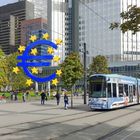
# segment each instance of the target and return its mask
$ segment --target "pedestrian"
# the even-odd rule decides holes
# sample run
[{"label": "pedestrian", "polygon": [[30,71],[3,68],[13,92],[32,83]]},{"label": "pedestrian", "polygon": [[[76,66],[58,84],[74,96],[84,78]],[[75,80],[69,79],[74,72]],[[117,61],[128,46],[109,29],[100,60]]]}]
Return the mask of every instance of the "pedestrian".
[{"label": "pedestrian", "polygon": [[68,103],[69,105],[68,100],[69,100],[67,94],[65,92],[64,97],[64,108],[67,109],[68,109]]},{"label": "pedestrian", "polygon": [[58,106],[60,102],[60,95],[57,91],[57,94],[55,95],[57,103]]},{"label": "pedestrian", "polygon": [[13,100],[17,101],[18,99],[18,91],[15,91],[14,93],[15,99]]},{"label": "pedestrian", "polygon": [[26,94],[26,99],[28,100],[29,95],[29,91],[27,91]]},{"label": "pedestrian", "polygon": [[27,101],[26,100],[26,92],[24,91],[23,90],[22,97],[23,102]]},{"label": "pedestrian", "polygon": [[45,104],[46,95],[44,91],[44,89],[40,95],[41,95],[41,104],[45,105],[43,104]]},{"label": "pedestrian", "polygon": [[13,97],[14,93],[12,90],[10,93],[11,94],[10,99],[11,97],[11,101],[13,101]]}]

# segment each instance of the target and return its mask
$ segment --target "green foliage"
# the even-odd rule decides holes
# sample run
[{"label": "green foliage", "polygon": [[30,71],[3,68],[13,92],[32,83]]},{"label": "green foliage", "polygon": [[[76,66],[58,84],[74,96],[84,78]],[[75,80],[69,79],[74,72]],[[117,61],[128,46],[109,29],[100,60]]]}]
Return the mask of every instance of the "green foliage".
[{"label": "green foliage", "polygon": [[8,82],[7,77],[6,73],[7,74],[6,72],[7,70],[6,64],[7,65],[6,61],[6,57],[3,51],[0,49],[0,87],[5,87],[6,86]]},{"label": "green foliage", "polygon": [[107,60],[105,56],[98,55],[97,57],[96,55],[95,59],[94,57],[92,63],[89,68],[89,74],[94,74],[94,73],[98,74],[102,74],[100,73],[105,74],[111,73],[110,72],[108,68],[108,65]]},{"label": "green foliage", "polygon": [[2,50],[1,48],[0,50],[0,59],[4,57],[5,57],[5,55],[3,51]]},{"label": "green foliage", "polygon": [[17,59],[16,59],[19,54],[17,52],[9,55],[8,56],[4,55],[5,54],[1,51],[3,50],[0,50],[0,87],[6,88],[5,87],[7,86],[12,87],[13,90],[18,90],[27,88],[26,87],[25,82],[26,84],[26,77],[23,72],[21,68],[20,71],[18,74],[13,73],[13,67],[16,67],[17,61]]},{"label": "green foliage", "polygon": [[80,79],[83,75],[83,67],[80,61],[80,59],[79,55],[75,53],[71,53],[68,57],[66,57],[64,61],[61,65],[62,73],[62,80],[64,84],[65,86],[66,84],[66,87],[70,88],[74,85],[76,81]]},{"label": "green foliage", "polygon": [[110,29],[114,30],[112,29],[117,28],[119,27],[123,33],[124,33],[130,30],[131,31],[132,31],[134,35],[135,33],[140,31],[140,7],[136,7],[135,5],[133,6],[128,6],[128,11],[123,11],[125,12],[120,13],[120,16],[124,22],[121,24],[116,22],[112,23],[111,22]]},{"label": "green foliage", "polygon": [[27,86],[25,85],[26,81],[26,77],[27,78],[24,73],[22,69],[19,70],[21,71],[17,74],[13,73],[12,70],[13,72],[13,67],[16,67],[18,61],[16,60],[18,59],[16,59],[19,54],[18,52],[12,54],[8,56],[7,55],[6,61],[7,59],[7,66],[8,70],[7,68],[8,72],[7,74],[8,78],[9,86],[12,86],[12,89],[15,90],[25,89]]}]

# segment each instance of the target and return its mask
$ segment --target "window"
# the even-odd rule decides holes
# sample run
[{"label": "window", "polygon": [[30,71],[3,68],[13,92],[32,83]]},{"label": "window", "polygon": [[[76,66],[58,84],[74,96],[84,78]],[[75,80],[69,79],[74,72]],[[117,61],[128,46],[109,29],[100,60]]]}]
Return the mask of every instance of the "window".
[{"label": "window", "polygon": [[124,84],[124,91],[126,94],[127,97],[128,95],[128,85],[126,84]]},{"label": "window", "polygon": [[107,85],[107,89],[108,97],[112,97],[111,92],[111,83],[108,83]]},{"label": "window", "polygon": [[119,97],[123,97],[123,84],[119,84]]},{"label": "window", "polygon": [[113,83],[113,97],[117,97],[117,95],[116,92],[117,94],[116,89],[116,83]]},{"label": "window", "polygon": [[137,86],[133,85],[133,93],[134,97],[136,93],[136,87]]}]

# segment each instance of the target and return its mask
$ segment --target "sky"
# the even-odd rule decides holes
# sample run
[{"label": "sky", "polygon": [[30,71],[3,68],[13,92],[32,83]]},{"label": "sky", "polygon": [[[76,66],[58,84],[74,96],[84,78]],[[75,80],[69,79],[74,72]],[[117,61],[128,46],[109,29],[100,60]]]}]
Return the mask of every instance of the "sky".
[{"label": "sky", "polygon": [[0,0],[0,6],[5,5],[9,3],[13,3],[19,0]]}]

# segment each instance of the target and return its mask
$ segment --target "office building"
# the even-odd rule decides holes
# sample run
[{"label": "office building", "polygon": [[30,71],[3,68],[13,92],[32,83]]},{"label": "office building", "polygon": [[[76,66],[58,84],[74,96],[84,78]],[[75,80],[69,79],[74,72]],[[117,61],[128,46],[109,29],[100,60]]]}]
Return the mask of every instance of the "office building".
[{"label": "office building", "polygon": [[47,27],[48,25],[47,32],[48,32],[50,36],[52,41],[55,41],[55,39],[59,38],[63,40],[63,44],[58,49],[55,53],[55,55],[61,56],[61,63],[64,60],[65,56],[65,45],[64,47],[65,41],[65,13],[66,9],[65,0],[26,0],[29,1],[33,4],[34,4],[34,17],[37,18],[42,18],[47,19]]},{"label": "office building", "polygon": [[47,20],[42,18],[37,18],[35,19],[25,20],[21,22],[21,43],[22,45],[26,45],[30,43],[30,40],[29,39],[31,35],[36,35],[39,39],[42,35],[43,34],[47,32]]},{"label": "office building", "polygon": [[[22,21],[21,26],[21,44],[26,46],[30,43],[31,43],[29,39],[30,39],[31,35],[36,35],[38,39],[41,39],[43,34],[47,33],[47,20],[42,18],[36,18],[38,19],[34,19],[26,20]],[[38,51],[38,55],[43,55],[44,53],[46,54],[47,47],[46,49],[45,45],[40,45],[38,46],[37,47]]]},{"label": "office building", "polygon": [[[57,51],[55,51],[55,55],[57,55],[61,58],[60,62],[62,62],[64,60],[65,56],[65,13],[66,9],[65,4],[65,0],[52,0],[52,19],[51,24],[52,22],[51,26],[52,25],[51,31],[52,29],[52,41],[56,41],[54,40],[59,38],[62,39],[63,42],[62,45],[59,46]],[[50,19],[49,17],[48,21]]]},{"label": "office building", "polygon": [[48,7],[49,1],[50,0],[26,0],[34,4],[34,17],[37,18],[43,17],[41,18],[47,19],[48,17],[47,18],[48,13],[48,9],[49,5]]},{"label": "office building", "polygon": [[25,1],[22,1],[11,4],[5,5],[1,7],[0,8],[0,45],[5,54],[9,54],[15,51],[16,51],[20,44],[21,25],[21,21],[28,19],[34,18],[33,9],[33,5],[30,3]]},{"label": "office building", "polygon": [[80,25],[79,36],[79,44],[81,47],[84,42],[87,44],[88,53],[89,51],[88,58],[88,64],[92,62],[92,57],[100,54],[101,55],[105,55],[108,59],[111,64],[117,61],[135,61],[140,59],[140,33],[134,34],[133,36],[131,31],[127,32],[124,34],[118,29],[111,30],[109,29],[110,23],[115,22],[123,23],[121,22],[123,22],[120,17],[120,13],[123,11],[127,11],[127,7],[130,5],[135,5],[140,6],[140,1],[138,0],[80,0],[79,3],[79,19],[81,24],[78,25]]}]

